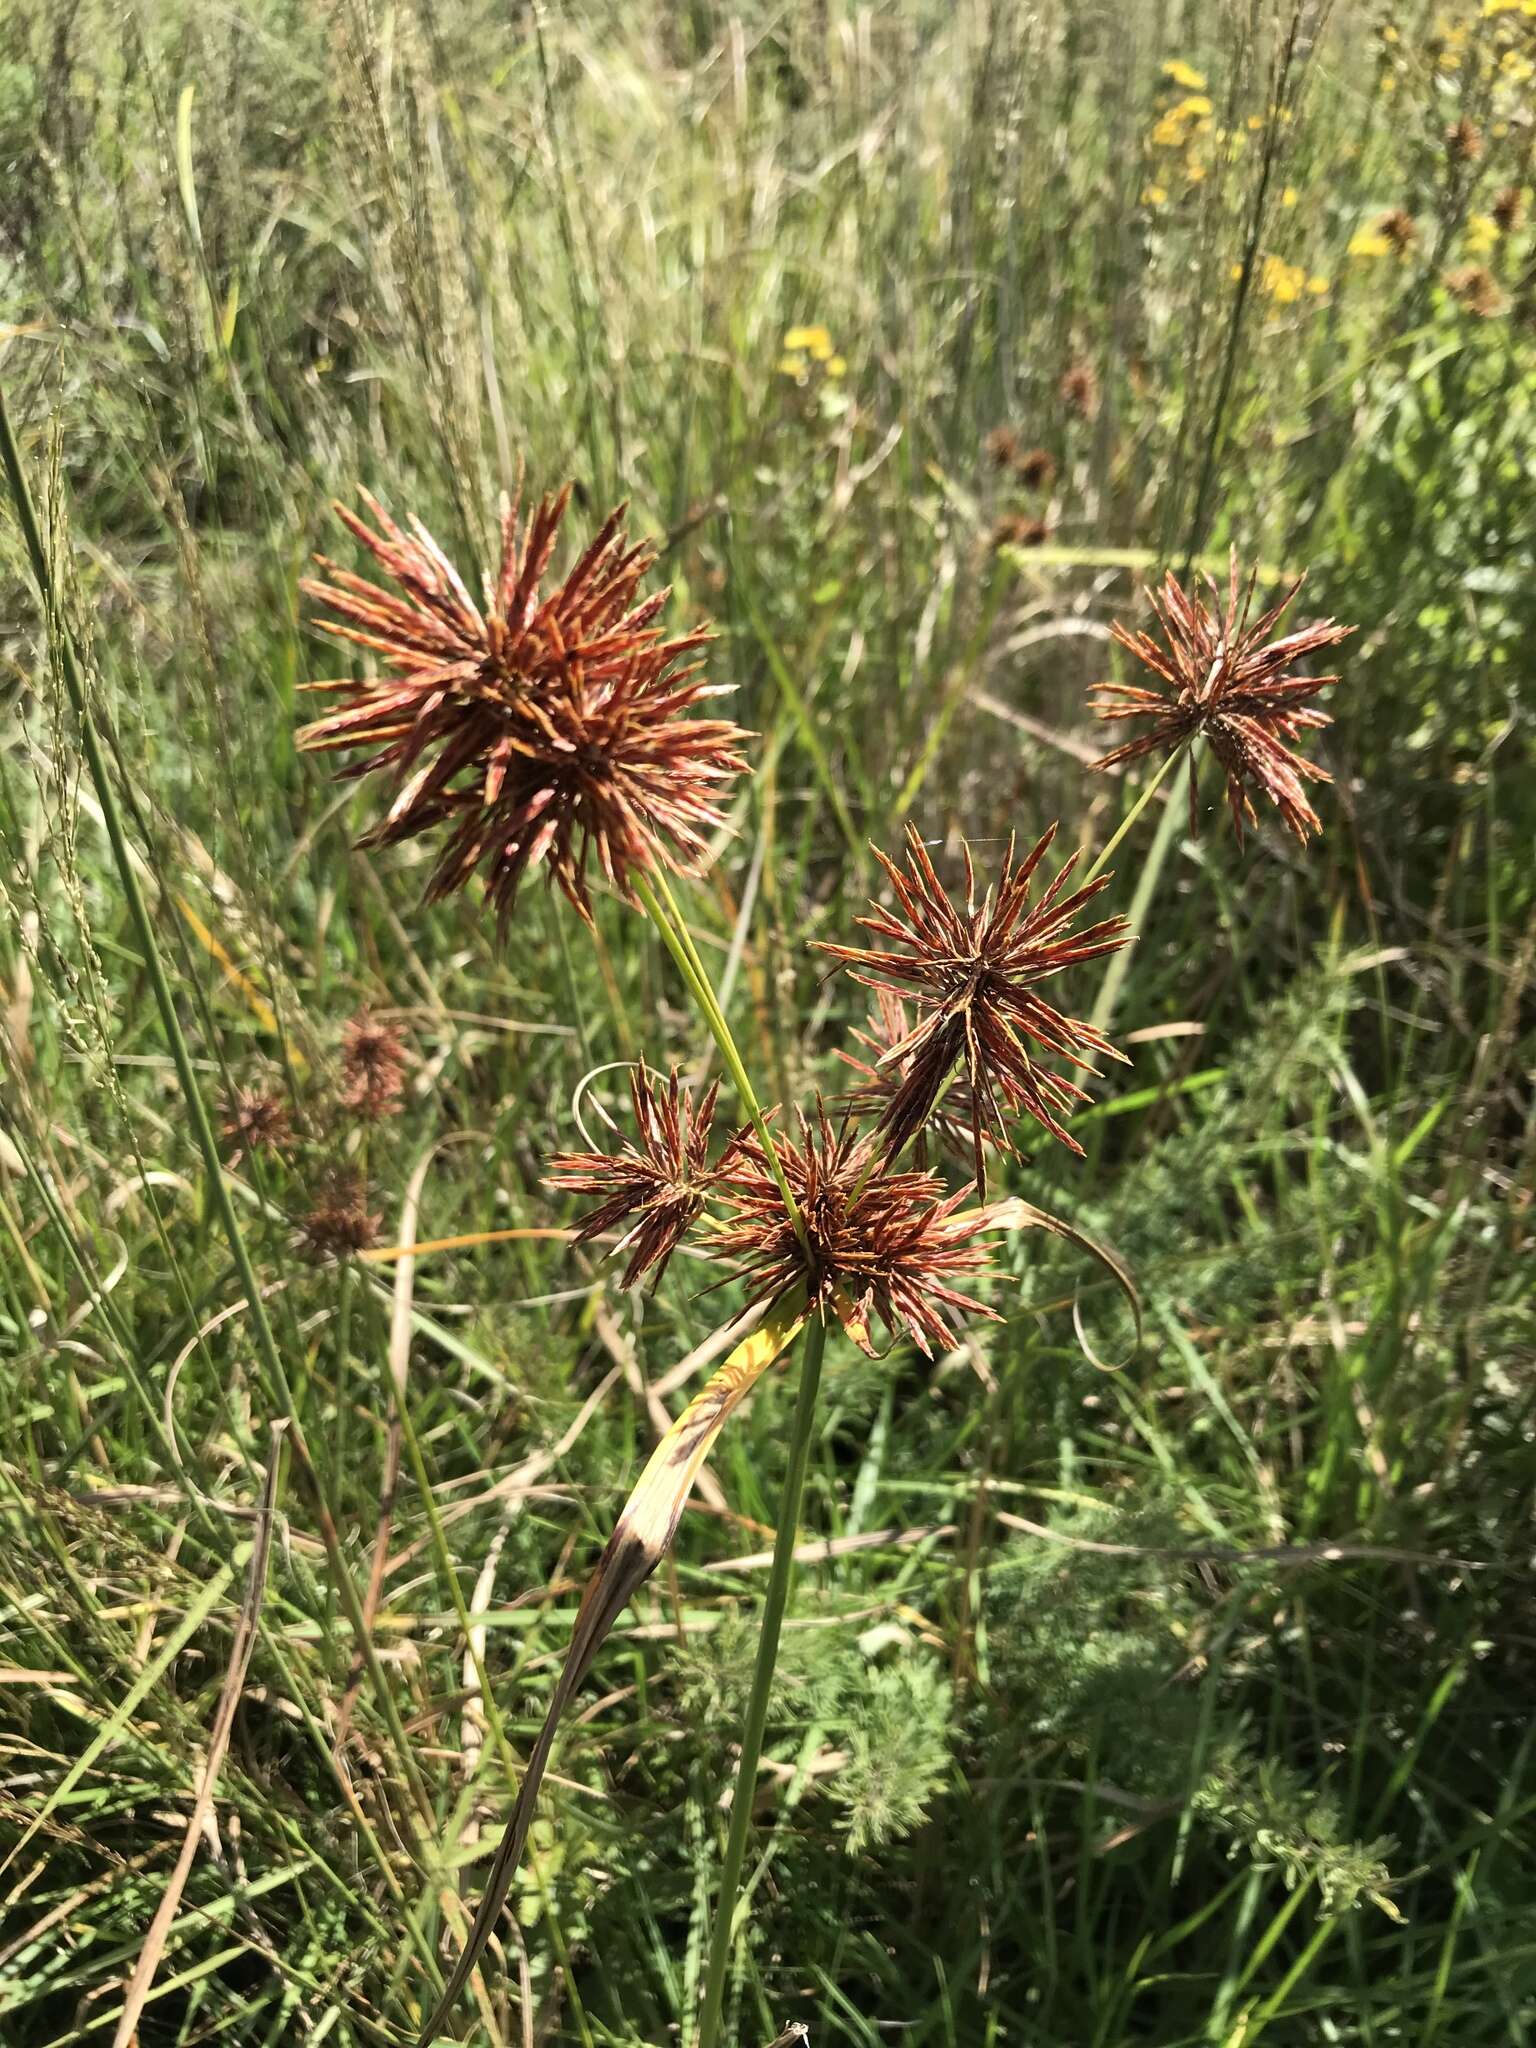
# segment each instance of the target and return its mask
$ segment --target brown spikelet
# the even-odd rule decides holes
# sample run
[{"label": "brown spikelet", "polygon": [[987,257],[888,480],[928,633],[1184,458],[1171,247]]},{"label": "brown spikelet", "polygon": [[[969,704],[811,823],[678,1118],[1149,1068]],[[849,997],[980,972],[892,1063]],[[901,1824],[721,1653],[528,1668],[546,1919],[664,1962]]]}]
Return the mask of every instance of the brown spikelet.
[{"label": "brown spikelet", "polygon": [[1022,514],[1010,514],[998,519],[991,532],[990,543],[994,552],[1006,546],[1029,548],[1041,546],[1049,539],[1050,529],[1046,520]]},{"label": "brown spikelet", "polygon": [[1494,196],[1490,203],[1490,214],[1502,233],[1509,234],[1517,230],[1523,220],[1525,208],[1525,197],[1521,186],[1511,184],[1501,188]]},{"label": "brown spikelet", "polygon": [[881,1160],[874,1139],[860,1136],[850,1119],[835,1128],[819,1102],[814,1121],[799,1116],[799,1138],[770,1134],[802,1220],[803,1239],[786,1214],[779,1187],[759,1140],[749,1133],[727,1166],[721,1193],[731,1215],[714,1240],[720,1252],[746,1261],[752,1300],[776,1300],[804,1288],[807,1300],[838,1320],[852,1341],[873,1356],[870,1320],[874,1313],[894,1332],[904,1328],[925,1356],[956,1341],[950,1317],[954,1312],[994,1315],[950,1284],[957,1277],[991,1272],[990,1254],[974,1240],[989,1225],[985,1209],[955,1214],[969,1190],[947,1193],[936,1173],[894,1170]]},{"label": "brown spikelet", "polygon": [[999,425],[989,431],[983,439],[984,452],[992,464],[1000,470],[1012,466],[1019,455],[1021,444],[1019,435],[1011,426]]},{"label": "brown spikelet", "polygon": [[[671,1256],[718,1183],[723,1165],[710,1166],[708,1154],[719,1083],[712,1084],[697,1105],[674,1067],[664,1088],[656,1086],[657,1079],[642,1064],[631,1071],[631,1090],[637,1141],[625,1140],[616,1154],[563,1154],[552,1160],[547,1184],[569,1192],[600,1196],[599,1204],[581,1222],[574,1242],[584,1243],[634,1218],[614,1252],[631,1252],[622,1285],[636,1287],[651,1270],[659,1281]],[[725,1151],[727,1160],[739,1138]]]},{"label": "brown spikelet", "polygon": [[1445,132],[1445,142],[1448,156],[1455,163],[1471,165],[1480,159],[1483,151],[1483,138],[1475,123],[1464,117],[1448,126]]},{"label": "brown spikelet", "polygon": [[1017,455],[1012,466],[1022,486],[1028,490],[1039,491],[1049,490],[1057,474],[1055,460],[1048,450],[1036,446]]},{"label": "brown spikelet", "polygon": [[1091,421],[1097,413],[1099,401],[1099,380],[1093,366],[1084,359],[1070,365],[1063,374],[1058,387],[1061,401],[1068,412],[1085,421]]},{"label": "brown spikelet", "polygon": [[382,1215],[368,1210],[364,1178],[356,1168],[344,1165],[332,1167],[322,1176],[313,1204],[299,1220],[299,1249],[316,1264],[349,1257],[377,1242]]},{"label": "brown spikelet", "polygon": [[221,1106],[220,1132],[227,1146],[230,1163],[235,1165],[247,1152],[264,1151],[280,1152],[291,1139],[291,1124],[288,1110],[283,1100],[268,1088],[237,1089]]},{"label": "brown spikelet", "polygon": [[638,594],[654,551],[625,537],[622,507],[610,514],[565,578],[540,594],[570,497],[569,485],[523,520],[520,506],[503,499],[501,560],[478,605],[446,556],[419,521],[406,533],[364,492],[374,528],[340,505],[338,515],[396,588],[384,588],[318,557],[328,580],[306,579],[303,589],[337,616],[316,621],[318,628],[379,658],[374,674],[304,685],[341,694],[343,705],[302,730],[299,744],[313,750],[358,749],[365,755],[343,775],[387,771],[394,791],[384,816],[364,843],[384,845],[443,827],[447,839],[427,889],[441,898],[482,872],[489,900],[505,920],[526,874],[542,862],[584,919],[592,918],[586,871],[593,858],[616,892],[631,895],[634,876],[661,866],[683,871],[699,863],[720,823],[720,789],[744,768],[734,724],[686,716],[710,691],[695,662],[680,667],[712,637],[705,628],[668,640],[658,623],[669,593]]},{"label": "brown spikelet", "polygon": [[1504,310],[1505,300],[1496,280],[1483,265],[1469,264],[1447,272],[1443,279],[1445,287],[1465,311],[1480,319],[1494,318]]},{"label": "brown spikelet", "polygon": [[[1170,573],[1160,594],[1148,593],[1164,641],[1114,625],[1114,637],[1154,678],[1153,688],[1111,681],[1095,685],[1091,695],[1097,716],[1105,721],[1148,720],[1149,730],[1093,763],[1101,769],[1176,749],[1203,734],[1226,777],[1228,799],[1240,845],[1244,823],[1257,824],[1253,793],[1268,796],[1298,840],[1320,829],[1320,821],[1306,795],[1304,781],[1329,782],[1330,775],[1295,751],[1295,740],[1332,722],[1312,701],[1340,677],[1297,674],[1294,663],[1349,636],[1352,628],[1316,621],[1276,639],[1273,632],[1303,586],[1300,578],[1267,612],[1249,621],[1255,578],[1241,589],[1234,550],[1225,605],[1215,585],[1208,583],[1210,603],[1184,590]],[[1198,826],[1194,776],[1190,783],[1190,832]]]},{"label": "brown spikelet", "polygon": [[[888,987],[874,989],[875,1005],[865,1029],[854,1029],[852,1037],[869,1055],[868,1059],[839,1047],[837,1056],[862,1079],[840,1099],[840,1106],[858,1116],[883,1120],[901,1088],[903,1077],[900,1065],[890,1063],[888,1056],[908,1039],[915,1021],[904,999]],[[931,1136],[938,1148],[967,1165],[973,1157],[972,1129],[978,1124],[970,1088],[964,1080],[953,1077],[914,1140],[914,1160],[919,1167],[927,1164],[927,1141]],[[983,1144],[995,1146],[995,1137],[982,1125]]]},{"label": "brown spikelet", "polygon": [[1389,243],[1398,255],[1406,254],[1413,246],[1417,238],[1417,226],[1412,216],[1403,208],[1394,208],[1381,215],[1377,223],[1377,230]]},{"label": "brown spikelet", "polygon": [[1041,1052],[1086,1069],[1089,1054],[1121,1059],[1099,1031],[1045,1002],[1038,985],[1069,966],[1112,952],[1126,941],[1127,922],[1116,916],[1074,933],[1076,917],[1110,881],[1108,874],[1074,891],[1068,887],[1078,856],[1071,855],[1035,902],[1033,881],[1058,829],[1053,825],[1017,864],[1011,839],[998,880],[979,903],[970,851],[965,849],[965,899],[954,900],[940,882],[918,831],[909,825],[905,868],[875,848],[896,900],[857,921],[883,943],[873,948],[821,945],[865,986],[908,996],[919,1014],[913,1029],[882,1053],[879,1065],[901,1075],[879,1122],[895,1154],[926,1124],[950,1075],[958,1073],[969,1092],[973,1168],[978,1189],[985,1189],[984,1134],[990,1131],[999,1149],[1012,1150],[1006,1118],[1020,1113],[1032,1118],[1074,1151],[1082,1152],[1060,1119],[1087,1095],[1078,1084],[1038,1063]]}]

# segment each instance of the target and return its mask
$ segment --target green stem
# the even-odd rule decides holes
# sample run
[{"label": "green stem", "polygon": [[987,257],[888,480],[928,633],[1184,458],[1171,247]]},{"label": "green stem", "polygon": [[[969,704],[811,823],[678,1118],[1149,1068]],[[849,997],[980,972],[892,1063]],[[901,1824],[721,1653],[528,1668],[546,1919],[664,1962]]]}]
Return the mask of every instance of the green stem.
[{"label": "green stem", "polygon": [[1162,782],[1184,751],[1181,747],[1166,755],[1151,778],[1144,787],[1122,821],[1083,877],[1080,886],[1086,886],[1098,878],[1122,841],[1150,802]]},{"label": "green stem", "polygon": [[743,1730],[718,1898],[712,1927],[703,2006],[694,2048],[717,2048],[737,1906],[780,1633],[788,1595],[826,1335],[824,1318],[814,1310],[806,1328],[786,1479],[778,1511],[776,1536],[751,1689]]},{"label": "green stem", "polygon": [[[92,715],[72,636],[67,628],[3,394],[0,388],[0,458],[24,538],[43,609],[45,629],[54,644],[123,893],[222,1228],[228,1241],[243,1293],[255,1346],[277,1408],[290,1420],[296,1444],[302,1444],[291,1385],[285,1372],[223,1170],[208,1110],[202,1096],[124,828],[118,798]],[[423,1814],[430,1817],[432,1805],[363,1619],[361,1604],[339,1546],[330,1504],[322,1491],[317,1494],[322,1534],[337,1589],[366,1660],[400,1753],[400,1763]],[[301,1462],[308,1473],[315,1470],[306,1457]]]},{"label": "green stem", "polygon": [[1188,781],[1194,770],[1193,757],[1186,751],[1179,757],[1183,763],[1166,803],[1146,861],[1140,873],[1129,913],[1130,933],[1126,944],[1113,954],[1090,1019],[1095,1030],[1103,1032],[1109,1023],[1134,947],[1163,868],[1177,838],[1186,810]]},{"label": "green stem", "polygon": [[661,937],[695,999],[724,1060],[739,1099],[758,1138],[797,1236],[804,1240],[803,1223],[757,1097],[725,1016],[678,912],[675,925],[644,877],[637,874],[632,881],[642,906]]}]

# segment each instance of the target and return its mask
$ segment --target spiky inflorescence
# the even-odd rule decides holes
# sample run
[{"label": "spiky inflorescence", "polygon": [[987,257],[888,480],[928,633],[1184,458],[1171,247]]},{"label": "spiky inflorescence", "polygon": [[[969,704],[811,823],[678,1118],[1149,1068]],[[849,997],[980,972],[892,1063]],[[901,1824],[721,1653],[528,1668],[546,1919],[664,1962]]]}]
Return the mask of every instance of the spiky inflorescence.
[{"label": "spiky inflorescence", "polygon": [[291,1139],[291,1123],[286,1105],[273,1091],[261,1088],[237,1089],[221,1107],[221,1134],[229,1148],[230,1164],[237,1164],[245,1153],[264,1150],[280,1151]]},{"label": "spiky inflorescence", "polygon": [[[836,1055],[862,1079],[840,1099],[840,1106],[861,1117],[882,1118],[899,1091],[903,1081],[901,1066],[881,1063],[910,1036],[914,1020],[905,1000],[892,990],[884,987],[874,990],[875,1005],[865,1030],[854,1029],[852,1036],[871,1056],[868,1060],[839,1047]],[[927,1139],[963,1162],[972,1159],[972,1132],[977,1122],[971,1090],[964,1080],[952,1080],[914,1139],[914,1160],[919,1167],[927,1164]],[[983,1144],[995,1145],[996,1139],[982,1126]]]},{"label": "spiky inflorescence", "polygon": [[874,1139],[860,1136],[850,1120],[835,1129],[819,1102],[814,1122],[801,1115],[799,1140],[774,1133],[772,1142],[800,1215],[803,1239],[786,1213],[779,1187],[758,1138],[747,1135],[731,1162],[721,1191],[731,1215],[712,1241],[718,1251],[746,1262],[752,1301],[772,1300],[800,1285],[823,1314],[835,1315],[853,1342],[873,1356],[869,1324],[874,1313],[893,1331],[904,1327],[925,1355],[956,1340],[946,1311],[995,1314],[949,1284],[957,1277],[992,1271],[990,1254],[974,1240],[989,1224],[982,1209],[956,1214],[968,1190],[946,1194],[938,1175],[922,1171],[893,1171],[880,1160]]},{"label": "spiky inflorescence", "polygon": [[712,1084],[698,1105],[673,1068],[664,1089],[658,1090],[655,1077],[642,1064],[631,1071],[631,1092],[638,1143],[625,1140],[617,1154],[563,1154],[552,1160],[548,1184],[568,1192],[597,1195],[600,1203],[579,1225],[574,1242],[582,1243],[635,1218],[613,1252],[631,1251],[622,1285],[635,1287],[652,1268],[659,1280],[674,1250],[701,1211],[739,1141],[733,1138],[720,1162],[711,1167],[708,1154],[719,1083]]},{"label": "spiky inflorescence", "polygon": [[1073,921],[1110,880],[1108,875],[1067,893],[1077,856],[1070,856],[1036,902],[1031,901],[1035,874],[1057,831],[1053,824],[1017,866],[1011,839],[1000,876],[978,905],[970,849],[966,848],[964,904],[952,899],[939,880],[917,830],[908,826],[905,870],[875,848],[897,902],[857,921],[884,943],[877,949],[824,944],[866,986],[910,995],[919,1014],[913,1030],[883,1053],[880,1062],[902,1076],[879,1122],[895,1153],[926,1123],[949,1076],[959,1067],[968,1088],[974,1171],[978,1189],[985,1189],[983,1131],[990,1129],[1001,1149],[1011,1150],[1004,1112],[1025,1113],[1078,1153],[1082,1151],[1057,1114],[1088,1097],[1076,1083],[1038,1064],[1031,1047],[1088,1068],[1085,1052],[1122,1058],[1092,1025],[1059,1012],[1037,993],[1037,985],[1068,966],[1111,952],[1124,942],[1128,922],[1117,916],[1074,934]]},{"label": "spiky inflorescence", "polygon": [[358,1011],[343,1027],[341,1042],[342,1091],[341,1107],[364,1122],[377,1122],[397,1113],[404,1084],[405,1063],[402,1036],[398,1025],[380,1020],[366,1007]]},{"label": "spiky inflorescence", "polygon": [[351,1256],[375,1243],[383,1216],[368,1209],[366,1186],[362,1175],[355,1167],[343,1165],[329,1169],[321,1179],[316,1198],[299,1222],[299,1245],[306,1256],[317,1263]]},{"label": "spiky inflorescence", "polygon": [[1394,208],[1381,215],[1377,222],[1377,230],[1392,246],[1399,255],[1404,254],[1412,247],[1417,238],[1417,226],[1412,216],[1403,208]]},{"label": "spiky inflorescence", "polygon": [[398,595],[317,557],[330,581],[306,579],[304,590],[339,616],[317,622],[322,630],[382,656],[381,672],[359,679],[312,682],[305,688],[341,692],[345,704],[303,729],[299,744],[315,750],[364,749],[369,756],[342,771],[346,777],[387,769],[395,789],[386,814],[364,843],[391,843],[446,825],[448,838],[428,885],[428,897],[442,897],[483,871],[490,900],[505,920],[526,873],[542,861],[584,919],[592,916],[585,869],[592,854],[616,891],[630,896],[634,877],[661,864],[682,872],[698,863],[720,821],[719,789],[746,766],[734,749],[744,735],[731,723],[685,716],[711,691],[694,665],[677,666],[712,637],[705,629],[667,640],[657,624],[669,592],[636,596],[654,550],[624,536],[622,508],[612,512],[564,580],[540,595],[570,495],[569,485],[522,524],[518,507],[503,499],[501,562],[478,607],[449,560],[418,520],[404,533],[366,492],[362,494],[378,531],[339,504],[337,514],[398,587]]},{"label": "spiky inflorescence", "polygon": [[[1274,802],[1288,828],[1301,840],[1322,827],[1306,795],[1303,778],[1327,784],[1332,776],[1296,752],[1293,744],[1304,732],[1326,727],[1332,719],[1312,702],[1321,691],[1340,681],[1336,674],[1313,677],[1293,672],[1293,664],[1310,653],[1343,640],[1355,629],[1329,621],[1313,622],[1278,638],[1270,637],[1303,585],[1299,578],[1271,609],[1249,622],[1255,578],[1240,590],[1236,554],[1232,554],[1226,608],[1214,583],[1208,584],[1212,603],[1185,591],[1170,572],[1160,594],[1148,593],[1166,644],[1115,623],[1115,639],[1159,679],[1157,688],[1108,681],[1094,686],[1091,696],[1097,716],[1104,721],[1151,719],[1151,729],[1093,762],[1101,770],[1156,752],[1169,752],[1203,734],[1222,768],[1239,845],[1244,822],[1258,823],[1251,792],[1258,790]],[[1190,775],[1190,830],[1197,831],[1196,776]]]},{"label": "spiky inflorescence", "polygon": [[1448,156],[1455,162],[1469,164],[1476,162],[1482,156],[1483,144],[1481,133],[1471,120],[1464,117],[1446,127],[1445,139]]},{"label": "spiky inflorescence", "polygon": [[1056,474],[1056,461],[1047,449],[1037,447],[1022,452],[1014,459],[1013,468],[1023,487],[1032,490],[1047,490],[1053,484]]}]

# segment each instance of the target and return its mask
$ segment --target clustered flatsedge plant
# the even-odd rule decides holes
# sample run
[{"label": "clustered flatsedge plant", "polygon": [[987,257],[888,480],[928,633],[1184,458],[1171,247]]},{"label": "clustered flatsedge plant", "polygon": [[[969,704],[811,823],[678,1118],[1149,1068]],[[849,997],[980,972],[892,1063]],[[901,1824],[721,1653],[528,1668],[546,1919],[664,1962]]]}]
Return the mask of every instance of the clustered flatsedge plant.
[{"label": "clustered flatsedge plant", "polygon": [[[1113,879],[1104,866],[1150,789],[1085,876],[1073,852],[1045,879],[1055,824],[1019,855],[1013,840],[985,885],[963,843],[958,888],[945,883],[923,834],[909,824],[902,861],[874,848],[890,894],[858,921],[872,943],[822,946],[876,1001],[844,1060],[860,1078],[838,1106],[763,1110],[666,877],[703,864],[729,782],[747,769],[737,726],[691,715],[709,688],[696,661],[707,627],[667,640],[659,624],[667,593],[639,594],[653,555],[611,515],[562,581],[541,596],[570,490],[542,502],[525,529],[515,506],[503,505],[501,562],[479,605],[423,526],[404,533],[370,497],[374,528],[343,509],[340,516],[397,587],[388,591],[330,563],[309,589],[335,615],[320,626],[382,660],[373,673],[316,684],[343,702],[301,735],[306,748],[359,751],[347,775],[383,771],[390,797],[372,844],[439,831],[443,840],[428,892],[438,896],[479,876],[504,925],[525,875],[540,864],[589,925],[593,863],[616,897],[640,906],[655,924],[730,1072],[745,1119],[716,1147],[717,1081],[699,1092],[640,1063],[630,1073],[632,1130],[606,1151],[562,1154],[550,1161],[548,1185],[589,1203],[572,1236],[624,1259],[622,1286],[658,1282],[681,1244],[742,1286],[757,1322],[665,1434],[631,1494],[582,1598],[572,1641],[469,1932],[420,2042],[437,2033],[491,1938],[521,1858],[559,1722],[615,1618],[670,1544],[692,1484],[726,1420],[767,1368],[805,1331],[801,1386],[705,1979],[699,2048],[716,2048],[766,1709],[787,1589],[825,1334],[837,1327],[870,1356],[904,1336],[928,1357],[957,1343],[961,1318],[999,1314],[973,1291],[997,1276],[986,1238],[1009,1228],[1052,1229],[1101,1259],[1137,1305],[1119,1262],[1067,1224],[1018,1198],[987,1201],[987,1164],[1019,1157],[1022,1127],[1082,1151],[1068,1124],[1104,1061],[1123,1059],[1103,1031],[1047,998],[1046,987],[1129,943],[1126,918],[1081,919]],[[1304,785],[1329,778],[1296,744],[1329,721],[1313,700],[1335,680],[1297,667],[1348,630],[1325,621],[1274,634],[1301,585],[1254,619],[1233,558],[1227,601],[1206,602],[1170,576],[1152,603],[1163,638],[1116,628],[1116,638],[1157,682],[1096,686],[1099,717],[1145,721],[1149,729],[1095,764],[1104,769],[1204,742],[1224,774],[1238,842],[1262,794],[1300,840],[1320,827]],[[348,1098],[357,1114],[387,1114],[403,1076],[399,1042],[365,1012],[349,1026],[342,1053]],[[303,1222],[304,1239],[318,1255],[352,1251],[377,1227],[358,1179],[337,1178]],[[1062,379],[1062,403],[1091,417],[1098,384],[1082,362]],[[987,446],[1000,467],[1020,462],[1018,437],[1001,428]],[[260,1120],[236,1110],[231,1135],[255,1144]],[[967,1172],[946,1180],[940,1162],[958,1155]]]}]

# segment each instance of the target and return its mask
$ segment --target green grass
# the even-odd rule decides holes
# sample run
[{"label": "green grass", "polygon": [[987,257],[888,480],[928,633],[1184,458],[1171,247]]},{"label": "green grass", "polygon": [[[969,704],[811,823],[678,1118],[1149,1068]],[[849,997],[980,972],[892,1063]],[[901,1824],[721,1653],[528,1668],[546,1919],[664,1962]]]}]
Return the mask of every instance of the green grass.
[{"label": "green grass", "polygon": [[[1081,971],[1061,988],[1133,1053],[1076,1123],[1086,1158],[1041,1143],[1001,1183],[1117,1248],[1142,1290],[1146,1344],[1101,1269],[1039,1233],[1009,1242],[1007,1315],[939,1364],[829,1344],[786,1628],[724,2038],[759,2048],[797,2017],[821,2045],[1525,2044],[1536,2026],[1529,1522],[1536,1494],[1533,1105],[1536,309],[1527,104],[1536,17],[1339,5],[1299,26],[1269,6],[625,8],[13,5],[0,21],[0,382],[39,509],[48,613],[10,503],[0,524],[0,2038],[21,2048],[106,2043],[182,1846],[249,1601],[260,1609],[212,1805],[139,2025],[140,2046],[404,2041],[444,1971],[543,1715],[587,1573],[680,1387],[652,1391],[740,1300],[685,1253],[643,1304],[595,1256],[512,1236],[387,1264],[309,1265],[294,1240],[325,1163],[354,1155],[388,1243],[568,1222],[541,1178],[592,1067],[715,1058],[684,981],[645,920],[604,897],[595,944],[534,888],[503,945],[472,896],[421,909],[427,849],[356,850],[372,800],[295,752],[300,682],[326,669],[296,584],[316,546],[350,559],[327,504],[364,483],[471,564],[485,555],[501,487],[578,479],[581,524],[621,495],[662,547],[676,616],[718,621],[711,667],[757,740],[716,865],[678,894],[765,1101],[835,1089],[861,1005],[810,943],[848,935],[904,822],[990,868],[1012,830],[1098,851],[1145,785],[1085,775],[1086,692],[1162,567],[1241,558],[1310,575],[1301,610],[1350,620],[1318,842],[1235,845],[1207,769],[1200,837],[1159,791],[1116,852],[1111,908],[1146,899],[1123,982]],[[619,1621],[563,1733],[478,2041],[649,2044],[692,2036],[789,1434],[794,1378],[770,1373],[726,1432],[672,1557]],[[411,1062],[403,1114],[362,1133],[335,1104],[340,1026],[364,1002],[400,1018]],[[293,1146],[210,1173],[184,1084],[208,1103],[260,1083],[289,1105]],[[1004,422],[1058,463],[1049,499],[1012,493],[981,445]],[[821,324],[845,368],[782,370],[786,331]],[[1478,318],[1444,283],[1468,262],[1489,268],[1500,310]],[[1406,254],[1350,253],[1389,207],[1416,220]],[[994,522],[1043,513],[1044,547],[991,549]],[[1091,419],[1059,396],[1073,363],[1097,375]],[[1489,240],[1496,193],[1512,185],[1526,217]],[[1483,149],[1459,165],[1444,132],[1466,117]],[[368,1596],[391,1469],[383,1583]]]}]

